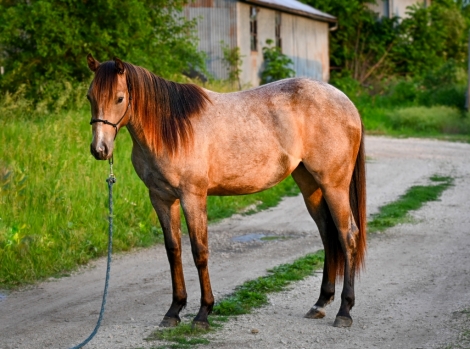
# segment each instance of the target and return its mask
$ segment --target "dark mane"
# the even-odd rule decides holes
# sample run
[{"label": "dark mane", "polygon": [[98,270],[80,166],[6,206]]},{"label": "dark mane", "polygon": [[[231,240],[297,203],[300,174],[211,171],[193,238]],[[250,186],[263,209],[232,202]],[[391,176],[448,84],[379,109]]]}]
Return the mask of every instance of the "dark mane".
[{"label": "dark mane", "polygon": [[[131,117],[136,131],[141,133],[137,136],[142,136],[149,147],[159,153],[165,149],[172,155],[182,148],[187,150],[191,146],[193,138],[193,130],[190,118],[201,114],[210,100],[205,91],[197,85],[172,82],[159,77],[145,69],[128,63],[124,63],[127,82],[131,87],[132,102]],[[108,61],[101,64],[96,72],[92,88],[100,99],[105,98],[111,100],[109,93],[115,94],[118,74],[116,70],[114,61]]]}]

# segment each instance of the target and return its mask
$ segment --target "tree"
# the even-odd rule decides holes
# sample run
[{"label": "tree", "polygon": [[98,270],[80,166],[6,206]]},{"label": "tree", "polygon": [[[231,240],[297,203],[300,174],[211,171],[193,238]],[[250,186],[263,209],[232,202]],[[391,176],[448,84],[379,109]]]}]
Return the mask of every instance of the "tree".
[{"label": "tree", "polygon": [[164,76],[180,73],[191,65],[196,68],[203,66],[203,59],[196,49],[196,39],[192,31],[194,22],[188,21],[182,16],[182,10],[187,0],[131,0],[127,1],[109,0],[21,0],[0,2],[0,44],[1,62],[5,67],[5,75],[0,78],[0,89],[14,91],[21,85],[26,85],[26,89],[32,94],[41,92],[49,82],[67,80],[87,81],[90,77],[85,58],[90,52],[100,60],[108,60],[116,56],[135,64],[144,66],[154,72]]},{"label": "tree", "polygon": [[463,67],[466,61],[467,55],[468,25],[459,5],[452,0],[434,0],[431,6],[427,8],[417,5],[408,8],[407,17],[402,21],[400,26],[401,31],[400,42],[394,53],[394,57],[396,64],[396,72],[402,75],[421,75],[426,74],[431,70],[439,70],[448,60],[452,60]]},{"label": "tree", "polygon": [[375,0],[301,0],[304,2],[323,11],[330,13],[338,18],[338,29],[330,34],[330,46],[331,66],[342,75],[350,76],[362,84],[371,79],[380,80],[387,77],[396,76],[423,76],[431,70],[439,70],[447,60],[452,59],[458,64],[464,66],[467,53],[467,34],[470,21],[470,6],[465,7],[462,0],[433,0],[431,6],[425,7],[417,1],[415,5],[408,8],[407,17],[402,19],[397,17],[387,18],[379,18],[367,5],[375,3]]}]

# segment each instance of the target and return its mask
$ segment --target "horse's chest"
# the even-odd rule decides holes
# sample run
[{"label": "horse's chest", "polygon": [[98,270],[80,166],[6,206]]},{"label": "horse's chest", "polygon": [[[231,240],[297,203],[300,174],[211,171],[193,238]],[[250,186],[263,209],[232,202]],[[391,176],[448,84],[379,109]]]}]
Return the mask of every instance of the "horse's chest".
[{"label": "horse's chest", "polygon": [[132,162],[136,172],[139,177],[144,183],[148,189],[154,190],[158,190],[162,194],[174,194],[174,185],[171,185],[167,177],[159,167],[159,166],[154,164],[150,159],[148,159],[140,153],[133,154],[132,155]]}]

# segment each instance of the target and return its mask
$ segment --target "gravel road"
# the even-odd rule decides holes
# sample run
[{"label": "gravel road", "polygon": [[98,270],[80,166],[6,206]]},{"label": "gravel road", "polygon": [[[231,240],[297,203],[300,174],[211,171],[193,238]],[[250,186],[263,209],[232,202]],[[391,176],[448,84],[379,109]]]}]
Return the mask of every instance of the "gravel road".
[{"label": "gravel road", "polygon": [[[429,203],[413,214],[414,222],[397,226],[370,238],[365,271],[356,285],[356,305],[352,312],[354,323],[350,330],[331,327],[340,304],[339,297],[327,309],[327,316],[320,320],[304,319],[304,315],[318,297],[321,275],[316,274],[294,285],[287,291],[270,296],[270,304],[249,315],[240,316],[226,324],[224,329],[211,333],[211,348],[441,348],[456,341],[464,327],[470,328],[468,317],[462,311],[470,307],[470,144],[418,139],[397,139],[367,136],[366,140],[368,189],[368,214],[377,212],[379,206],[396,199],[412,185],[428,184],[430,175],[436,174],[454,177],[455,185],[442,194],[441,200]],[[277,207],[249,216],[234,216],[210,227],[210,269],[214,293],[217,300],[242,282],[265,274],[267,269],[322,248],[318,233],[300,197],[285,198]],[[0,349],[27,348],[68,348],[84,339],[93,329],[100,306],[105,270],[105,260],[98,260],[69,277],[45,282],[25,289],[0,296]],[[86,348],[126,349],[147,348],[159,345],[144,340],[158,325],[171,301],[170,272],[163,246],[158,246],[115,256],[113,261],[109,295],[104,322],[96,337]],[[188,292],[188,306],[181,315],[197,312],[199,301],[199,287],[187,237],[185,236],[183,254]],[[261,241],[255,238],[263,235],[283,237],[275,240]],[[252,329],[258,329],[258,334],[252,334]]]}]

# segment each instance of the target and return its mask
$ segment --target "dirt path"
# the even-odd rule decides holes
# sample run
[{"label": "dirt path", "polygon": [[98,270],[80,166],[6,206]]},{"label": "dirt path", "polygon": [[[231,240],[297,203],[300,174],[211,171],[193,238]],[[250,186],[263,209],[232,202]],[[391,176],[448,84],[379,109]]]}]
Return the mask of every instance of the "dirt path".
[{"label": "dirt path", "polygon": [[[210,347],[219,348],[431,348],[440,347],[456,339],[463,319],[460,311],[470,307],[470,145],[426,140],[367,137],[367,156],[373,158],[368,164],[368,209],[371,214],[381,205],[394,200],[412,185],[427,183],[432,174],[450,175],[455,178],[455,186],[447,190],[439,201],[430,203],[414,214],[417,223],[398,226],[370,239],[366,270],[356,287],[356,306],[352,312],[354,323],[352,329],[335,329],[332,324],[339,305],[338,299],[328,307],[327,316],[321,320],[309,320],[302,317],[318,297],[320,276],[314,276],[294,285],[291,290],[270,296],[271,304],[250,315],[241,316],[213,334]],[[307,213],[300,197],[286,198],[278,207],[250,216],[237,216],[210,227],[211,258],[210,269],[216,298],[228,293],[243,281],[265,274],[266,269],[322,248],[317,230]],[[30,289],[12,293],[0,301],[0,349],[25,348],[68,348],[85,338],[92,329],[99,310],[106,261],[101,260],[71,277],[40,284]],[[147,348],[156,344],[143,341],[159,323],[171,301],[170,277],[167,259],[162,245],[149,249],[117,256],[113,262],[109,297],[104,323],[98,334],[86,348]],[[185,314],[197,312],[199,297],[197,274],[190,255],[189,242],[185,240],[184,259],[189,298]],[[260,234],[286,237],[271,241],[234,242],[233,237]],[[253,328],[260,330],[257,335],[250,334]]]}]

